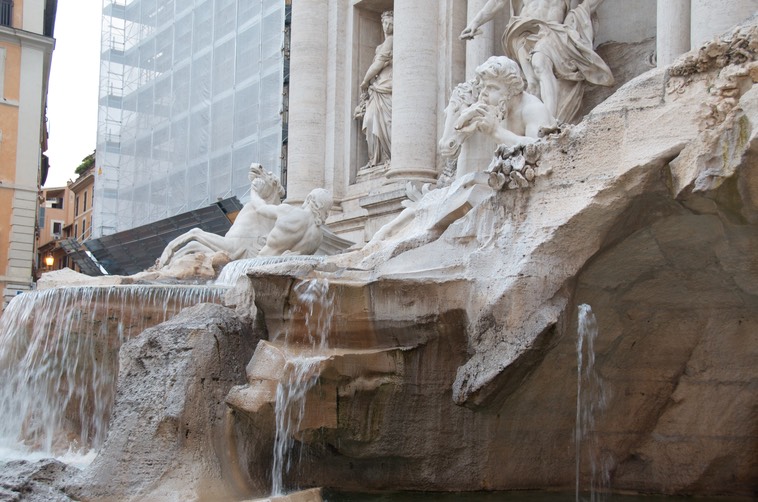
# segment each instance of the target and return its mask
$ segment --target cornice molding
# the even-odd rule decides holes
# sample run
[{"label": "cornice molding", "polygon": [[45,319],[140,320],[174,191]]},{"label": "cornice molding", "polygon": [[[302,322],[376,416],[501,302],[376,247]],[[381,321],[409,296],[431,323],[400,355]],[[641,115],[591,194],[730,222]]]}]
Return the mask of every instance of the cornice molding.
[{"label": "cornice molding", "polygon": [[0,42],[6,42],[19,44],[23,46],[28,46],[37,48],[46,52],[52,52],[55,45],[55,39],[51,37],[47,37],[39,34],[19,29],[4,26],[0,26]]}]

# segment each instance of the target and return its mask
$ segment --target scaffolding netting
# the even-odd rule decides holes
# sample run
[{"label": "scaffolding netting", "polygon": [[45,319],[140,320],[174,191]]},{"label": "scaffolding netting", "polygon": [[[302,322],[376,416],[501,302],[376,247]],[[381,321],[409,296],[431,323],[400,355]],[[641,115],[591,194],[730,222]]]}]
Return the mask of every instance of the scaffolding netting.
[{"label": "scaffolding netting", "polygon": [[285,23],[285,0],[104,0],[96,173],[92,228],[93,238],[112,234],[209,205],[233,195],[246,202],[250,185],[247,175],[250,162],[260,162],[266,169],[281,174]]}]

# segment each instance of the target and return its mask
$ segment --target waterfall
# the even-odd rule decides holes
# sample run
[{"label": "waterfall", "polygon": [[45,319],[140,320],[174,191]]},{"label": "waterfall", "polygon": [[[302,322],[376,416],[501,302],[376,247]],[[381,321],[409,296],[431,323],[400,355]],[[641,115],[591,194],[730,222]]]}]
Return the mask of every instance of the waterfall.
[{"label": "waterfall", "polygon": [[137,285],[127,286],[57,288],[32,292],[17,296],[8,304],[0,320],[0,448],[7,454],[22,456],[36,452],[51,456],[59,455],[72,451],[84,452],[97,449],[104,441],[115,394],[115,385],[118,374],[118,351],[123,341],[142,332],[146,328],[167,320],[183,308],[202,302],[220,302],[225,289],[194,286],[158,286]]},{"label": "waterfall", "polygon": [[273,453],[272,476],[272,494],[276,496],[284,493],[283,477],[292,467],[292,449],[294,445],[294,435],[300,428],[305,412],[306,396],[319,380],[321,364],[327,357],[324,353],[328,347],[328,333],[330,329],[333,311],[333,297],[326,280],[317,279],[298,282],[293,289],[293,314],[298,313],[303,315],[308,342],[304,348],[314,354],[309,356],[297,355],[290,353],[284,369],[285,375],[277,384],[275,407],[275,424],[276,430]]},{"label": "waterfall", "polygon": [[586,456],[589,460],[591,472],[590,479],[590,502],[603,500],[603,494],[609,491],[609,462],[603,457],[595,428],[596,420],[606,407],[609,396],[607,386],[597,371],[595,364],[595,342],[598,333],[596,318],[589,305],[583,304],[578,306],[577,359],[577,387],[575,441],[576,482],[575,495],[576,502],[580,501],[580,484],[582,456],[582,447],[586,448]]},{"label": "waterfall", "polygon": [[320,263],[324,261],[325,256],[297,255],[288,255],[284,256],[266,256],[247,259],[236,260],[231,262],[224,266],[215,282],[216,285],[227,286],[235,286],[237,279],[253,268],[282,263],[297,261],[307,263]]}]

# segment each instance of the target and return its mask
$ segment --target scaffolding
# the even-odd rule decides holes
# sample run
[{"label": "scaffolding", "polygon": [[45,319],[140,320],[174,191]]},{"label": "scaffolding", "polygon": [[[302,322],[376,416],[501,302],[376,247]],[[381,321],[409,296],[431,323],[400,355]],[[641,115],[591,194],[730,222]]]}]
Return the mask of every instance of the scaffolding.
[{"label": "scaffolding", "polygon": [[260,162],[267,169],[282,176],[283,156],[283,134],[285,63],[285,0],[104,0],[95,191],[92,226],[93,237],[108,235],[200,208],[235,195],[245,202],[250,185],[247,175],[250,162]]}]

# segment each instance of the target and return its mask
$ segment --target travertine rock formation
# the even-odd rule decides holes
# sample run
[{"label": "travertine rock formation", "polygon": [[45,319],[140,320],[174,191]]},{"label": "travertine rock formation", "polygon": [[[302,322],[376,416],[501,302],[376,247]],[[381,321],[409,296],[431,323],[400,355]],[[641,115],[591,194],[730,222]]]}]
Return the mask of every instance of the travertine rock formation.
[{"label": "travertine rock formation", "polygon": [[70,502],[73,500],[67,496],[63,490],[64,480],[77,472],[76,468],[53,459],[45,459],[34,462],[21,460],[0,463],[0,500],[11,502],[19,501],[32,502]]},{"label": "travertine rock formation", "polygon": [[[686,58],[669,70],[654,70],[628,83],[580,123],[540,143],[540,156],[533,188],[466,195],[460,201],[430,192],[377,241],[357,252],[334,259],[313,274],[329,278],[336,297],[331,334],[336,347],[402,347],[402,376],[376,388],[362,389],[349,379],[336,382],[337,426],[322,424],[298,435],[307,442],[299,483],[355,489],[415,489],[454,490],[573,487],[575,470],[576,304],[589,303],[597,314],[600,333],[597,347],[598,371],[610,384],[611,399],[593,434],[599,440],[614,489],[666,493],[753,493],[758,466],[755,455],[757,413],[755,393],[758,321],[758,170],[758,72],[756,62],[757,27],[752,24]],[[285,272],[257,275],[252,281],[271,336],[286,330],[288,299],[278,299],[274,291],[288,291],[292,281]]]},{"label": "travertine rock formation", "polygon": [[[296,431],[299,466],[288,475],[287,485],[332,487],[347,490],[428,490],[573,489],[575,481],[576,355],[576,305],[589,303],[597,316],[596,368],[609,387],[608,404],[591,431],[614,490],[657,493],[754,495],[758,476],[758,405],[755,389],[758,374],[758,98],[758,26],[751,24],[664,69],[654,70],[630,81],[581,122],[537,143],[534,184],[516,190],[496,190],[475,180],[427,192],[363,249],[318,263],[275,264],[250,271],[250,283],[230,297],[240,317],[221,307],[202,306],[146,332],[123,348],[118,395],[111,434],[100,457],[82,477],[81,498],[126,492],[138,497],[190,496],[237,487],[259,496],[267,491],[274,410],[273,393],[287,363],[286,350],[313,350],[306,318],[314,312],[294,309],[300,279],[328,280],[334,312],[327,325],[329,346],[318,366],[319,382],[308,396],[304,417]],[[257,314],[255,331],[267,337],[253,355],[247,322]],[[237,442],[222,441],[225,426],[236,433]],[[588,484],[589,471],[580,469],[581,485]],[[254,299],[257,311],[243,304]]]},{"label": "travertine rock formation", "polygon": [[[174,318],[125,343],[121,349],[118,389],[108,437],[98,456],[88,468],[66,490],[78,500],[190,500],[206,497],[210,500],[238,500],[249,494],[255,483],[237,468],[236,431],[223,400],[231,386],[244,382],[244,366],[251,357],[256,340],[248,327],[238,319],[230,309],[218,305],[202,304],[185,310]],[[261,485],[258,493],[266,491]]]}]

